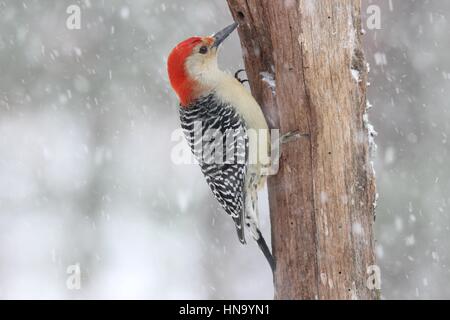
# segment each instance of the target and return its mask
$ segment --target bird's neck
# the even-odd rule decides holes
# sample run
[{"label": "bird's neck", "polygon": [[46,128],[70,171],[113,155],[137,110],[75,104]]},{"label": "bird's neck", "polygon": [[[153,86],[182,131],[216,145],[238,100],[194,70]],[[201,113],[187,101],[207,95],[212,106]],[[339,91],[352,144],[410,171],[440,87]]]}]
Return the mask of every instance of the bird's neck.
[{"label": "bird's neck", "polygon": [[182,106],[187,106],[194,101],[199,98],[210,94],[215,91],[218,86],[225,81],[229,75],[217,68],[212,68],[203,70],[202,69],[194,70],[190,70],[189,74],[185,80],[183,86],[180,87],[181,91],[178,93],[180,100]]}]

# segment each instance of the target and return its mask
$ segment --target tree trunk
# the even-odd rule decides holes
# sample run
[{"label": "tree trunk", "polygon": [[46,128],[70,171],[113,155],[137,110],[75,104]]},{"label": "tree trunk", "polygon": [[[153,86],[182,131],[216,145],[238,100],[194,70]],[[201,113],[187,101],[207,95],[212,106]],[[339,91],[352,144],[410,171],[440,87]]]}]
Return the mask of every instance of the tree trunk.
[{"label": "tree trunk", "polygon": [[302,0],[227,0],[233,16],[240,25],[239,32],[247,74],[253,94],[262,107],[270,127],[280,129],[280,135],[299,129],[301,137],[282,146],[279,174],[269,177],[268,184],[272,229],[272,249],[278,264],[274,275],[275,299],[375,299],[378,293],[367,286],[367,268],[374,264],[373,232],[375,193],[375,182],[370,156],[369,135],[366,114],[366,92],[367,70],[360,37],[361,31],[360,0],[321,1]]}]

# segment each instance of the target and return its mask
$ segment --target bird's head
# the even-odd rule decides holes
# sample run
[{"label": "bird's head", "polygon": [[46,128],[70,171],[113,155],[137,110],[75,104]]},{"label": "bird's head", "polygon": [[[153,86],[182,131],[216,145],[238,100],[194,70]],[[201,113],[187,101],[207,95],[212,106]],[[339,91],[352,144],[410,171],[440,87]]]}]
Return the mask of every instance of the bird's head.
[{"label": "bird's head", "polygon": [[234,23],[211,36],[203,37],[191,37],[179,43],[171,52],[168,58],[167,66],[169,78],[172,87],[179,97],[181,106],[186,106],[194,100],[205,93],[214,89],[221,72],[218,68],[217,61],[217,54],[220,44],[235,30],[238,24]]}]

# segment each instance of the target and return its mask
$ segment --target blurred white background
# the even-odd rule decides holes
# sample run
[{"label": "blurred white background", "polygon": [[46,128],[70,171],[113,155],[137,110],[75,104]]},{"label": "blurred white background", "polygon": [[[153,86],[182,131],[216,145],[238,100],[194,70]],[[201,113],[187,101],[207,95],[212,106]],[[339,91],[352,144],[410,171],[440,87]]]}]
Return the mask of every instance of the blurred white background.
[{"label": "blurred white background", "polygon": [[[169,88],[166,72],[166,57],[174,45],[191,35],[209,35],[232,22],[225,0],[162,1],[157,0],[109,1],[0,0],[0,298],[88,298],[180,298],[271,299],[273,295],[270,269],[256,245],[240,246],[232,222],[221,210],[211,195],[198,167],[194,165],[174,165],[171,160],[171,134],[178,126],[177,99]],[[449,270],[450,218],[449,148],[447,137],[450,133],[450,103],[449,24],[450,2],[435,0],[412,1],[364,0],[363,13],[370,3],[381,6],[382,30],[367,30],[364,37],[366,56],[371,65],[369,99],[373,106],[369,116],[378,133],[378,151],[375,160],[380,197],[376,223],[377,259],[382,271],[382,298],[450,298]],[[239,41],[235,33],[223,46],[219,63],[231,72],[243,67]],[[68,30],[66,9],[71,3],[81,6],[81,30]],[[67,289],[67,267],[78,263],[81,271],[81,289]],[[264,234],[269,235],[267,200],[261,196]]]}]

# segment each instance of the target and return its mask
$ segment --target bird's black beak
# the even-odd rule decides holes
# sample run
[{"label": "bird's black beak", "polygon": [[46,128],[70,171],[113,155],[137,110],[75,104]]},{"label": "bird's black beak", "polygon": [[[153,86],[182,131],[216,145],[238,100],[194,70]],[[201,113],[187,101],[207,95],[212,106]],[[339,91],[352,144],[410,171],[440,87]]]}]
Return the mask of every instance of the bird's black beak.
[{"label": "bird's black beak", "polygon": [[234,23],[228,26],[216,33],[212,35],[213,40],[214,38],[213,48],[218,48],[221,43],[238,27],[238,23]]}]

